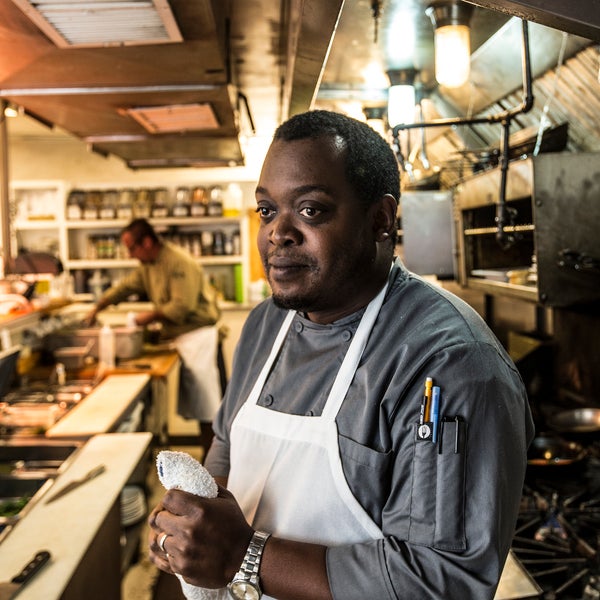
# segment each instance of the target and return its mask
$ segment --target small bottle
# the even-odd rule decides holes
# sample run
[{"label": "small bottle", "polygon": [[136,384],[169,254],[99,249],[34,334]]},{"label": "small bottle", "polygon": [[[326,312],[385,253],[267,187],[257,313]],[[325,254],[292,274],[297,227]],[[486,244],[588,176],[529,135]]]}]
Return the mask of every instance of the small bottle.
[{"label": "small bottle", "polygon": [[72,220],[81,220],[83,213],[83,208],[85,197],[85,193],[80,190],[72,190],[69,194],[67,201],[66,211],[66,215],[67,219]]},{"label": "small bottle", "polygon": [[117,206],[117,218],[127,220],[131,220],[133,216],[133,202],[134,194],[133,190],[129,189],[124,189],[120,191]]},{"label": "small bottle", "polygon": [[210,197],[208,207],[208,216],[219,217],[223,215],[223,190],[221,186],[215,184],[210,190]]},{"label": "small bottle", "polygon": [[134,201],[133,208],[133,213],[135,218],[142,218],[146,219],[150,217],[151,213],[151,207],[152,203],[150,190],[146,189],[140,189],[137,193]]},{"label": "small bottle", "polygon": [[175,201],[172,210],[172,217],[185,217],[189,216],[190,212],[190,189],[185,187],[181,187],[176,190]]},{"label": "small bottle", "polygon": [[191,212],[191,216],[196,217],[200,217],[207,216],[208,210],[208,199],[205,187],[198,186],[192,189]]},{"label": "small bottle", "polygon": [[88,191],[86,195],[84,207],[83,214],[84,219],[93,220],[98,219],[101,196],[100,192],[96,191]]},{"label": "small bottle", "polygon": [[164,188],[159,188],[154,191],[154,201],[152,207],[152,218],[164,218],[168,217],[168,213],[169,209],[168,204],[168,191]]},{"label": "small bottle", "polygon": [[126,327],[132,329],[136,329],[137,327],[136,316],[135,312],[131,311],[129,311],[126,316]]},{"label": "small bottle", "polygon": [[115,367],[116,344],[115,333],[108,323],[102,326],[99,335],[99,362],[104,368],[111,369]]},{"label": "small bottle", "polygon": [[218,230],[213,233],[212,255],[219,256],[225,254],[225,235],[222,230]]},{"label": "small bottle", "polygon": [[243,204],[243,193],[239,184],[235,183],[230,183],[223,198],[223,216],[228,217],[238,217],[241,215]]},{"label": "small bottle", "polygon": [[99,217],[102,219],[114,219],[116,216],[116,212],[118,200],[118,194],[116,190],[106,190],[102,195],[100,208],[99,211]]}]

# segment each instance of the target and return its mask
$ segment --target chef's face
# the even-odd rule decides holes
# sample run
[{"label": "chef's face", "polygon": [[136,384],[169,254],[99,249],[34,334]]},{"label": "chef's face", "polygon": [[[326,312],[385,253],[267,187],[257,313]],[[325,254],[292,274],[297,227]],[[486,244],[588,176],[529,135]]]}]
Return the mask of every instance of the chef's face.
[{"label": "chef's face", "polygon": [[376,254],[374,208],[364,208],[344,173],[343,146],[334,136],[290,141],[275,140],[266,157],[256,191],[257,209],[260,219],[258,246],[267,278],[272,289],[274,301],[280,306],[306,312],[308,317],[316,322],[329,323],[353,312],[366,304],[374,295],[374,286],[381,285],[381,281],[374,283],[374,263]]},{"label": "chef's face", "polygon": [[127,248],[130,257],[138,259],[140,262],[144,263],[149,262],[151,258],[148,251],[149,245],[148,247],[149,237],[136,238],[131,231],[125,231],[121,236],[121,243]]}]

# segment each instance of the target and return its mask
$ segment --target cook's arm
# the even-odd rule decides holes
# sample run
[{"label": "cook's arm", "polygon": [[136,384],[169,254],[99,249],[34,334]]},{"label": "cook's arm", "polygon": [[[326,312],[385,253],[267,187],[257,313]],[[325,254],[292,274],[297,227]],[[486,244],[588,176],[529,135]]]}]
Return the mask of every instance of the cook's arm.
[{"label": "cook's arm", "polygon": [[[159,568],[167,572],[181,574],[188,583],[205,588],[223,588],[233,579],[242,562],[253,533],[232,494],[221,486],[218,498],[212,499],[201,498],[178,490],[170,490],[149,517],[150,560]],[[271,536],[265,547],[259,575],[264,593],[282,600],[331,600],[325,561],[326,547],[282,539]],[[168,535],[164,543],[164,552],[159,548],[158,541],[164,532]]]}]

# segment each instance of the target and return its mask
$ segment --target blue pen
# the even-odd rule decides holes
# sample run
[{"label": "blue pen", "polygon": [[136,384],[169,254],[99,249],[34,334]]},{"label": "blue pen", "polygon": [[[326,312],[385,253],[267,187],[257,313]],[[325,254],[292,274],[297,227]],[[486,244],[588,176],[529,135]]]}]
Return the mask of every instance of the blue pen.
[{"label": "blue pen", "polygon": [[433,424],[432,438],[432,442],[436,444],[437,440],[439,419],[440,386],[433,386],[432,389],[431,415],[431,419]]}]

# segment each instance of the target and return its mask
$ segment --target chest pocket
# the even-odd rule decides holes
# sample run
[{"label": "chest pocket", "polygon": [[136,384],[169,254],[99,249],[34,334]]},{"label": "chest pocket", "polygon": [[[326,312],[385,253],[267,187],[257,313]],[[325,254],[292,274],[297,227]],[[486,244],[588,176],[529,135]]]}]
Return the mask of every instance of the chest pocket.
[{"label": "chest pocket", "polygon": [[414,426],[414,449],[411,494],[410,521],[408,539],[413,543],[450,551],[462,551],[466,549],[465,521],[465,499],[466,423],[459,417],[444,417],[441,423],[439,439],[435,444],[429,439],[420,439],[417,432],[418,424]]}]

